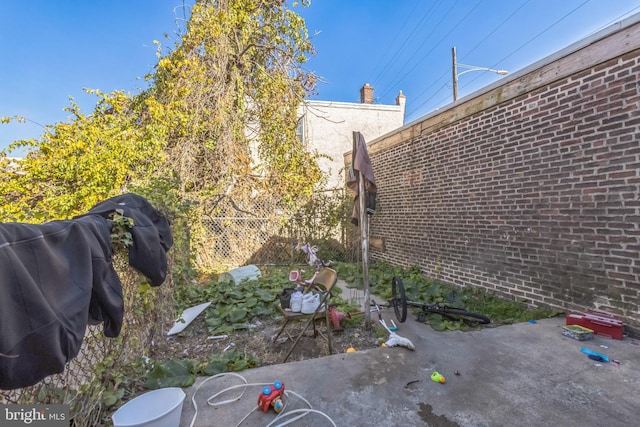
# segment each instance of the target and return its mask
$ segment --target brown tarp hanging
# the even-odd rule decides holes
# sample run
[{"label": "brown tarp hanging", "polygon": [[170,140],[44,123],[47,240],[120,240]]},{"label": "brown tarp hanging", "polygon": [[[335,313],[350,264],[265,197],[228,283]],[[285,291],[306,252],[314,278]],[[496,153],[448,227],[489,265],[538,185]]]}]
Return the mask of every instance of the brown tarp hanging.
[{"label": "brown tarp hanging", "polygon": [[359,221],[359,205],[358,200],[360,192],[359,187],[359,177],[362,176],[364,185],[364,198],[367,214],[372,215],[375,209],[377,188],[373,171],[365,140],[360,132],[355,131],[353,134],[353,144],[351,164],[347,185],[355,194],[355,201],[351,221],[354,225],[358,225]]}]

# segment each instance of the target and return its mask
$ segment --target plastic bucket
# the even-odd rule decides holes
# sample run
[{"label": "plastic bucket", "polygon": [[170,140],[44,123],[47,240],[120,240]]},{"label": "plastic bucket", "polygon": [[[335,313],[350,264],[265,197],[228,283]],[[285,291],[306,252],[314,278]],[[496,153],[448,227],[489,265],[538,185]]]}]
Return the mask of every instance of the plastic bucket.
[{"label": "plastic bucket", "polygon": [[154,390],[138,396],[125,404],[116,411],[111,417],[115,427],[179,427],[183,403],[185,394],[181,388],[173,387]]}]

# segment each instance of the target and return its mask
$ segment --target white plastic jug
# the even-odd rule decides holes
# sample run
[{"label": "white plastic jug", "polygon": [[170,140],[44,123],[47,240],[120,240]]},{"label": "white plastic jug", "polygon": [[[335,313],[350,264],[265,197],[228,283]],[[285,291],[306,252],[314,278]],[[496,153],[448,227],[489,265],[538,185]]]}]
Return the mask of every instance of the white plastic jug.
[{"label": "white plastic jug", "polygon": [[298,291],[297,291],[291,295],[290,303],[290,307],[292,312],[301,312],[302,308],[302,304],[303,296],[302,292]]}]

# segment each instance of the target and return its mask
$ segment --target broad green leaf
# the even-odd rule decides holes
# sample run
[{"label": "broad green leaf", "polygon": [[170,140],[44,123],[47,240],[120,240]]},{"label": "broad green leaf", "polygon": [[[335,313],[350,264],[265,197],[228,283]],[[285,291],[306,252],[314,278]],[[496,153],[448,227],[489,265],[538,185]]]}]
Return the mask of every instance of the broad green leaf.
[{"label": "broad green leaf", "polygon": [[248,313],[246,309],[238,308],[233,308],[229,313],[227,317],[230,322],[235,323],[239,322],[241,320],[245,319]]},{"label": "broad green leaf", "polygon": [[195,382],[197,369],[197,362],[193,360],[185,359],[181,360],[169,360],[165,362],[156,363],[152,371],[148,375],[144,386],[150,389],[156,389],[166,387],[186,387],[190,386]]}]

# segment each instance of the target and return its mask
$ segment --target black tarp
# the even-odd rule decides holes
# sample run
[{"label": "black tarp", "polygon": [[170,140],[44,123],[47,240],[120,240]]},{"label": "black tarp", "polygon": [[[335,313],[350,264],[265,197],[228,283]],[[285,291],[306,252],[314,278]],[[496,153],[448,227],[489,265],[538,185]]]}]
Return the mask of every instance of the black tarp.
[{"label": "black tarp", "polygon": [[166,251],[173,245],[168,221],[144,199],[137,195],[127,194],[96,205],[88,214],[67,221],[54,221],[44,224],[0,223],[0,389],[14,389],[32,385],[49,375],[62,372],[66,363],[77,356],[88,324],[103,323],[104,336],[117,337],[121,330],[124,308],[121,282],[112,264],[111,229],[108,213],[122,208],[125,215],[134,218],[134,243],[129,252],[129,263],[156,285],[161,285],[167,274]]}]

